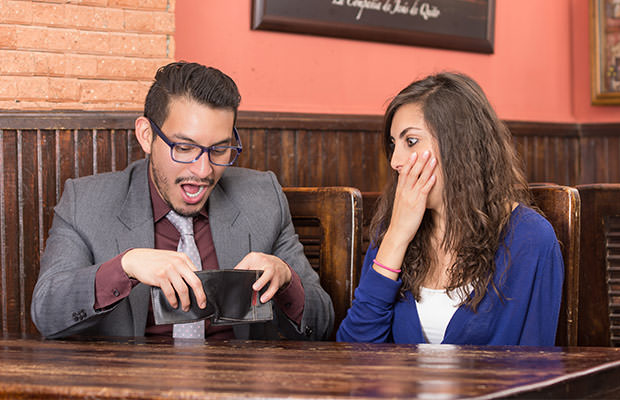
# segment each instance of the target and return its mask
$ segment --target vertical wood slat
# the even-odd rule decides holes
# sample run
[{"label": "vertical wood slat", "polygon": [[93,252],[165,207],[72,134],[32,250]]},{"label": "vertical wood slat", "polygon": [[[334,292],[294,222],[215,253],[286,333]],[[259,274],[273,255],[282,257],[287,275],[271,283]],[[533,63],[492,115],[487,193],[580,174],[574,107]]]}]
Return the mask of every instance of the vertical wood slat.
[{"label": "vertical wood slat", "polygon": [[579,163],[582,168],[580,176],[580,184],[599,183],[607,183],[620,182],[620,169],[618,160],[620,157],[620,123],[611,123],[609,124],[585,124],[581,127],[580,148],[581,154],[579,159]]},{"label": "vertical wood slat", "polygon": [[608,298],[609,331],[610,343],[612,347],[620,347],[620,216],[616,215],[612,216],[605,216],[603,221],[605,240],[606,269],[608,286],[607,290]]},{"label": "vertical wood slat", "polygon": [[19,326],[19,314],[14,310],[19,310],[19,296],[17,292],[19,288],[18,273],[20,263],[19,256],[19,228],[20,222],[17,214],[18,206],[17,192],[18,188],[17,172],[18,168],[18,161],[17,129],[3,130],[3,176],[2,197],[3,209],[2,256],[2,333],[19,333],[21,330]]},{"label": "vertical wood slat", "polygon": [[29,313],[29,306],[32,293],[38,272],[33,270],[33,266],[39,266],[39,229],[40,225],[39,202],[39,188],[38,177],[39,163],[38,150],[40,143],[40,130],[35,130],[18,131],[18,214],[20,226],[19,243],[19,294],[19,333],[24,334],[31,332]]},{"label": "vertical wood slat", "polygon": [[0,171],[0,328],[2,328],[2,333],[4,334],[8,333],[7,326],[8,321],[7,300],[7,280],[6,280],[8,265],[6,261],[7,256],[6,253],[7,246],[6,245],[6,222],[5,218],[6,212],[6,207],[5,203],[6,197],[4,187],[5,189],[4,166],[6,165],[4,152],[5,146],[5,137],[4,130],[0,128],[0,166],[2,167]]},{"label": "vertical wood slat", "polygon": [[[31,321],[29,312],[32,295],[38,274],[40,258],[53,216],[53,208],[60,197],[66,179],[96,173],[109,171],[116,167],[124,168],[129,160],[126,155],[129,149],[137,159],[142,157],[141,148],[136,145],[132,130],[123,130],[119,136],[108,129],[81,129],[0,129],[1,138],[0,175],[2,191],[0,197],[1,272],[0,287],[0,319],[2,333],[38,334]],[[112,165],[113,161],[122,165]]]},{"label": "vertical wood slat", "polygon": [[577,158],[578,150],[578,140],[575,138],[566,138],[526,136],[517,136],[515,139],[515,146],[522,160],[525,170],[528,182],[551,182],[563,185],[576,185],[579,181]]}]

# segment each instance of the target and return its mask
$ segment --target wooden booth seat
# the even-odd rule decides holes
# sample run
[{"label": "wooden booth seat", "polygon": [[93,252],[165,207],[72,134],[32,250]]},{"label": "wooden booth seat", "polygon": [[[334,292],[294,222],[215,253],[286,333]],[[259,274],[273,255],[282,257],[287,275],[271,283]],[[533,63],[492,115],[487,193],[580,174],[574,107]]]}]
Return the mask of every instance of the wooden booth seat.
[{"label": "wooden booth seat", "polygon": [[[133,135],[131,116],[123,115],[100,119],[77,114],[60,114],[58,118],[42,121],[24,116],[0,120],[5,125],[0,125],[0,334],[39,335],[30,317],[30,307],[32,295],[39,271],[39,264],[53,217],[53,208],[61,197],[65,179],[123,169],[131,162],[144,156]],[[336,316],[334,331],[350,306],[360,253],[361,233],[361,195],[357,189],[338,187],[286,188],[294,224],[311,262],[318,272],[323,286],[333,299]]]},{"label": "wooden booth seat", "polygon": [[298,188],[287,187],[283,190],[287,197],[294,225],[308,259],[319,275],[322,286],[330,296],[334,305],[335,317],[334,330],[331,338],[335,340],[335,333],[352,302],[354,289],[358,279],[357,275],[361,261],[362,219],[362,207],[361,194],[358,189],[345,187]]},{"label": "wooden booth seat", "polygon": [[581,222],[580,211],[580,199],[579,194],[575,188],[551,184],[545,185],[530,186],[536,204],[544,214],[553,227],[561,247],[563,257],[565,272],[563,294],[556,339],[556,345],[563,346],[578,346],[579,293],[580,226]]},{"label": "wooden booth seat", "polygon": [[[578,345],[577,338],[579,302],[579,258],[580,250],[579,246],[580,224],[579,194],[576,189],[570,187],[551,184],[538,184],[530,186],[535,203],[545,215],[552,225],[560,242],[565,268],[565,278],[563,292],[563,296],[556,340],[556,344],[562,346],[574,346]],[[374,192],[364,192],[363,196],[363,228],[364,234],[363,249],[364,253],[368,246],[368,228],[380,193]]]},{"label": "wooden booth seat", "polygon": [[581,255],[579,284],[581,296],[579,304],[579,344],[587,346],[620,346],[620,184],[593,184],[576,186],[581,198],[581,213],[583,222],[581,226]]},{"label": "wooden booth seat", "polygon": [[[331,297],[334,305],[335,321],[332,339],[335,339],[335,333],[351,304],[361,254],[361,195],[358,189],[343,187],[308,188],[290,188],[283,188],[288,200],[294,226],[304,247],[304,251],[312,266],[320,276],[321,284]],[[47,231],[41,231],[39,225],[22,224],[18,226],[18,221],[24,218],[4,218],[5,226],[7,221],[14,226],[7,227],[16,233],[13,239],[3,244],[1,269],[3,278],[0,302],[2,319],[0,320],[3,334],[38,335],[30,317],[30,305],[32,293],[38,275],[39,265],[38,248],[27,250],[25,238],[47,237]],[[51,207],[41,219],[51,220],[53,212]],[[13,253],[6,245],[18,245],[20,250]]]}]

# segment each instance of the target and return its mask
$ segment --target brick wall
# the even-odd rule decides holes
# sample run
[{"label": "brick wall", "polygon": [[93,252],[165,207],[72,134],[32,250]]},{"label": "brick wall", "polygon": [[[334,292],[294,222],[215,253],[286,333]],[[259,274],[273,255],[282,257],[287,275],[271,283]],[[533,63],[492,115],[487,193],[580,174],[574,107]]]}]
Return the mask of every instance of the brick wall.
[{"label": "brick wall", "polygon": [[174,14],[175,0],[0,0],[0,109],[127,110],[139,110],[143,108],[143,101],[157,68],[174,59]]}]

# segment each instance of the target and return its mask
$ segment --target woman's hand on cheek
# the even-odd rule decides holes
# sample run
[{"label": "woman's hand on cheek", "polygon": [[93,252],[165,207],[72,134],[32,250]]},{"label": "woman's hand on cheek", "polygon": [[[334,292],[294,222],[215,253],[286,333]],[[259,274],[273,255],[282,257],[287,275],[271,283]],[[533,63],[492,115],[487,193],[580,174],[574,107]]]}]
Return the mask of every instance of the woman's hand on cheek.
[{"label": "woman's hand on cheek", "polygon": [[427,199],[430,192],[436,181],[436,177],[434,171],[438,161],[431,155],[429,151],[425,151],[421,156],[414,152],[399,172],[399,176],[395,196],[393,209],[390,226],[386,235],[391,237],[391,240],[396,240],[400,242],[405,246],[409,244],[415,235],[420,225],[427,207]]}]

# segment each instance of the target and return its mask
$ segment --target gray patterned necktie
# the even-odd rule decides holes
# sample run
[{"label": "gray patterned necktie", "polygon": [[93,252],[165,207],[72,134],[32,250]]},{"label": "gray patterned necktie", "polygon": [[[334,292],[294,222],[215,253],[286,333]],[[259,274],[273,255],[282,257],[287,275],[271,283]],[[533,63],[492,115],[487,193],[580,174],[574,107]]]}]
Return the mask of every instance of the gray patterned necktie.
[{"label": "gray patterned necktie", "polygon": [[[194,239],[193,226],[193,222],[191,217],[183,217],[172,210],[165,216],[175,227],[181,235],[180,240],[176,251],[185,253],[196,267],[200,270],[202,269],[201,261],[198,249]],[[173,338],[195,338],[204,339],[205,324],[204,320],[193,322],[173,325]]]}]

